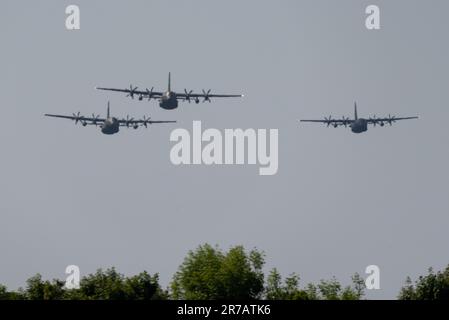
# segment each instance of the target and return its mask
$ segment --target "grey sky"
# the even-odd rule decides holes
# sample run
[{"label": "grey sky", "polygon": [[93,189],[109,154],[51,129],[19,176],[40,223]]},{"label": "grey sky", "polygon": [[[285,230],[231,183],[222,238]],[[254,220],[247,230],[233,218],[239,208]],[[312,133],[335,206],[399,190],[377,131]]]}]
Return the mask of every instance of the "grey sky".
[{"label": "grey sky", "polygon": [[[430,266],[441,269],[448,263],[448,126],[449,46],[447,40],[449,2],[445,1],[404,1],[286,1],[21,1],[3,0],[0,11],[1,81],[0,107],[2,111],[0,185],[0,282],[16,289],[38,271],[46,278],[63,278],[66,265],[78,264],[83,275],[111,265],[129,275],[145,270],[160,273],[162,285],[167,285],[187,251],[207,242],[226,249],[237,244],[266,251],[268,268],[277,267],[283,275],[299,272],[302,284],[334,276],[347,285],[353,272],[364,273],[365,266],[376,263],[381,269],[381,291],[367,293],[369,298],[395,298],[407,274],[415,278]],[[173,166],[169,159],[169,132],[178,127],[192,128],[192,120],[201,120],[204,128],[279,128],[279,170],[276,176],[258,176],[258,166]],[[182,103],[176,111],[159,110],[156,103],[132,101],[119,94],[94,91],[96,85],[122,87],[133,85],[166,89],[167,72],[172,71],[173,90],[210,88],[219,93],[245,93],[245,99],[218,100],[200,105]],[[149,130],[126,130],[115,136],[105,136],[93,128],[82,128],[67,121],[43,118],[44,113],[70,114],[76,112],[105,114],[108,99],[114,115],[139,117],[146,114],[158,120],[177,120],[179,124],[154,126]],[[420,115],[419,121],[405,121],[388,128],[372,128],[363,135],[352,134],[348,128],[329,129],[313,124],[299,125],[296,119],[309,118],[352,116],[354,99],[358,101],[360,116],[395,114],[399,116]],[[370,3],[381,6],[381,31],[369,31],[364,27],[365,9]],[[81,31],[65,31],[65,6],[78,3],[81,10]]]}]

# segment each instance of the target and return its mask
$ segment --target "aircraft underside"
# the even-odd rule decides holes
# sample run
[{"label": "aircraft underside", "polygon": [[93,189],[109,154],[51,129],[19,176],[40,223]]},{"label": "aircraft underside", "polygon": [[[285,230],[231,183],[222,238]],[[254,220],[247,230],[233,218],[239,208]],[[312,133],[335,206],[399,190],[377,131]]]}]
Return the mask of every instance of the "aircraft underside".
[{"label": "aircraft underside", "polygon": [[357,119],[351,126],[351,131],[354,133],[362,133],[367,131],[368,129],[368,125],[366,120],[364,119]]},{"label": "aircraft underside", "polygon": [[119,132],[119,126],[104,126],[101,130],[102,133],[107,135],[111,135]]},{"label": "aircraft underside", "polygon": [[166,110],[172,110],[178,108],[178,101],[176,98],[172,98],[168,100],[161,99],[159,105],[162,108]]}]

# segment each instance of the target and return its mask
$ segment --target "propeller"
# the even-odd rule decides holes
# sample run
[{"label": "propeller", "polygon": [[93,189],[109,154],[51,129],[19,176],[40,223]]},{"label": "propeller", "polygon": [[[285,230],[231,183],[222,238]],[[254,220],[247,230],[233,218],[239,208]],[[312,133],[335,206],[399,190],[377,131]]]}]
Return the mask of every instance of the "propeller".
[{"label": "propeller", "polygon": [[191,95],[193,91],[194,90],[187,91],[187,89],[184,89],[185,94],[186,98],[186,99],[190,104],[191,100]]},{"label": "propeller", "polygon": [[150,91],[147,87],[146,92],[148,96],[148,101],[150,101],[152,99],[154,87],[152,87]]},{"label": "propeller", "polygon": [[350,117],[345,118],[345,116],[342,116],[342,122],[345,127],[347,127],[348,124],[350,119],[348,118]]},{"label": "propeller", "polygon": [[376,127],[377,123],[377,118],[375,114],[372,118],[369,119],[373,121],[373,126]]},{"label": "propeller", "polygon": [[145,116],[143,116],[143,123],[142,123],[145,128],[149,127],[148,126],[148,124],[151,124],[151,117],[148,117],[148,118]]},{"label": "propeller", "polygon": [[396,122],[395,117],[390,115],[389,113],[387,121],[390,125],[391,127],[392,125],[392,123]]},{"label": "propeller", "polygon": [[209,103],[211,102],[209,94],[210,94],[211,90],[210,88],[207,92],[203,89],[202,91],[204,95],[204,99],[203,102],[209,101]]},{"label": "propeller", "polygon": [[74,121],[75,119],[75,124],[78,124],[79,120],[80,122],[83,117],[83,116],[80,115],[80,112],[77,113],[75,113],[77,114],[73,113]]},{"label": "propeller", "polygon": [[331,121],[332,121],[331,115],[327,118],[328,117],[324,117],[325,120],[327,124],[327,128],[328,127],[331,125]]},{"label": "propeller", "polygon": [[93,118],[92,123],[96,126],[97,126],[98,120],[100,116],[100,115],[95,116],[95,114],[92,114],[92,120]]},{"label": "propeller", "polygon": [[137,87],[133,88],[132,83],[130,86],[130,90],[128,94],[127,93],[126,97],[132,97],[130,98],[134,99],[134,94],[135,94],[137,89],[139,88]]},{"label": "propeller", "polygon": [[125,120],[124,118],[125,122],[125,124],[129,129],[130,124],[133,122],[134,118],[130,118],[128,114]]}]

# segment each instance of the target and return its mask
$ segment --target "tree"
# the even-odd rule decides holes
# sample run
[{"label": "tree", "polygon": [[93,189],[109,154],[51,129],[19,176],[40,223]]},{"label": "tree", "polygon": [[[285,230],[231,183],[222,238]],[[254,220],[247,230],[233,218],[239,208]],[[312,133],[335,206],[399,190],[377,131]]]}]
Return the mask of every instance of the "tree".
[{"label": "tree", "polygon": [[79,292],[85,299],[100,300],[124,300],[126,297],[125,291],[123,289],[123,276],[114,269],[116,268],[111,268],[104,271],[99,268],[95,274],[91,274],[81,279]]},{"label": "tree", "polygon": [[118,273],[113,267],[104,271],[100,268],[95,274],[91,274],[81,279],[79,289],[69,290],[66,297],[72,299],[105,300],[137,300],[164,299],[168,296],[160,287],[158,282],[159,280],[158,274],[151,276],[145,271],[133,277],[127,278],[122,274]]},{"label": "tree", "polygon": [[24,293],[25,299],[32,300],[59,300],[63,298],[64,294],[64,282],[55,279],[51,282],[42,280],[42,276],[39,273],[27,280],[27,286]]},{"label": "tree", "polygon": [[334,278],[330,280],[321,280],[318,286],[318,292],[317,299],[332,300],[360,300],[364,295],[365,283],[361,276],[356,272],[351,278],[352,282],[352,286],[347,286],[343,288],[339,282]]},{"label": "tree", "polygon": [[122,274],[118,273],[113,267],[104,271],[100,268],[95,274],[91,274],[81,279],[79,289],[66,289],[64,282],[59,280],[43,281],[40,274],[35,275],[27,280],[27,285],[25,290],[20,289],[16,292],[8,292],[5,286],[0,285],[0,300],[143,300],[168,299],[168,293],[162,289],[159,284],[159,278],[158,274],[151,276],[145,271],[137,275],[130,277],[126,277]]},{"label": "tree", "polygon": [[16,292],[9,292],[7,289],[7,287],[0,284],[0,300],[25,300],[26,298],[26,297],[22,289],[20,289]]},{"label": "tree", "polygon": [[449,264],[444,271],[439,271],[435,273],[432,268],[429,268],[427,276],[420,276],[413,286],[411,278],[407,276],[405,284],[402,288],[399,294],[398,299],[403,300],[449,300]]},{"label": "tree", "polygon": [[357,272],[352,278],[353,286],[348,286],[342,289],[342,285],[334,278],[330,280],[321,280],[318,285],[308,284],[304,289],[300,289],[299,284],[299,275],[293,274],[286,278],[284,284],[282,284],[282,278],[276,269],[273,269],[270,273],[267,279],[267,284],[265,292],[266,299],[271,300],[353,300],[358,300],[363,298],[365,286],[364,281]]},{"label": "tree", "polygon": [[6,286],[0,285],[0,300],[6,300],[8,297],[8,295]]},{"label": "tree", "polygon": [[280,274],[276,268],[275,268],[270,271],[270,273],[267,278],[267,284],[265,290],[265,295],[266,299],[271,300],[283,300],[284,293],[284,289],[282,286],[282,278]]},{"label": "tree", "polygon": [[124,284],[127,295],[127,299],[132,300],[157,300],[168,299],[168,293],[162,290],[159,284],[159,275],[157,274],[151,276],[145,271],[135,276],[126,279]]},{"label": "tree", "polygon": [[264,263],[264,254],[255,249],[247,253],[242,246],[237,246],[233,247],[226,253],[222,252],[218,247],[213,247],[207,244],[198,247],[195,251],[190,251],[174,276],[171,284],[172,296],[175,299],[186,299],[190,300],[201,299],[256,299],[260,298],[263,291],[264,277],[262,270]]},{"label": "tree", "polygon": [[355,273],[351,278],[353,286],[352,287],[348,286],[344,289],[342,296],[341,295],[342,300],[360,300],[365,294],[366,285],[365,284],[365,280],[357,273]]},{"label": "tree", "polygon": [[298,275],[294,273],[289,276],[285,280],[283,285],[282,283],[282,278],[276,267],[270,271],[270,273],[267,278],[267,284],[265,290],[265,298],[268,300],[308,300],[309,296],[306,291],[299,288],[299,281],[300,279]]}]

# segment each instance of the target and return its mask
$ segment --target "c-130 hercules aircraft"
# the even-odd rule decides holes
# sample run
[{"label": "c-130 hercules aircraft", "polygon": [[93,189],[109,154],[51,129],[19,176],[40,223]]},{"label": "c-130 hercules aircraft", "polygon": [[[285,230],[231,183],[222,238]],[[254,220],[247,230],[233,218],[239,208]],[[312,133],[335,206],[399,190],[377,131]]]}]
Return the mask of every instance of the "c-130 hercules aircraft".
[{"label": "c-130 hercules aircraft", "polygon": [[154,87],[150,89],[146,88],[145,91],[137,91],[138,87],[133,87],[131,84],[129,89],[104,88],[100,87],[96,87],[95,89],[102,90],[127,93],[126,97],[131,97],[133,100],[135,95],[138,96],[138,100],[141,101],[145,98],[147,98],[149,102],[152,99],[159,99],[159,106],[163,109],[170,110],[178,108],[178,100],[187,101],[190,103],[192,99],[197,105],[200,101],[200,98],[202,98],[204,103],[205,101],[211,102],[211,98],[222,98],[239,97],[243,97],[243,95],[235,95],[215,94],[211,94],[210,88],[208,91],[202,90],[202,93],[193,93],[193,90],[187,91],[187,89],[184,89],[184,93],[178,93],[171,90],[171,74],[169,73],[168,83],[168,87],[167,91],[163,92],[157,92],[153,91]]},{"label": "c-130 hercules aircraft", "polygon": [[84,127],[88,125],[99,125],[103,134],[110,135],[114,134],[119,132],[119,127],[124,127],[137,129],[143,125],[146,129],[150,124],[161,123],[176,123],[176,121],[153,121],[149,116],[148,118],[144,116],[143,119],[135,120],[127,115],[126,119],[119,119],[110,115],[110,105],[108,101],[107,114],[107,118],[101,118],[92,114],[92,117],[87,117],[81,116],[79,111],[77,114],[73,113],[73,116],[58,115],[50,114],[45,114],[45,116],[50,117],[69,119],[75,121],[75,124],[81,123]]},{"label": "c-130 hercules aircraft", "polygon": [[331,125],[336,128],[340,126],[350,127],[353,133],[362,133],[368,131],[368,125],[371,124],[375,127],[378,123],[382,127],[387,123],[391,125],[395,122],[401,120],[418,119],[418,116],[410,117],[397,117],[389,115],[387,118],[377,118],[376,116],[367,119],[363,118],[359,118],[357,112],[357,103],[355,103],[354,108],[354,119],[347,118],[343,117],[342,119],[332,119],[330,115],[327,119],[325,116],[324,120],[300,120],[300,122],[309,122],[322,123],[327,124],[327,128]]}]

